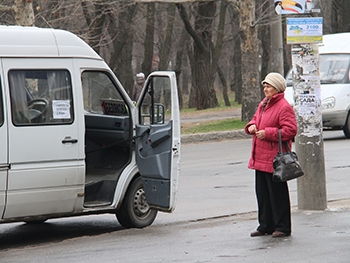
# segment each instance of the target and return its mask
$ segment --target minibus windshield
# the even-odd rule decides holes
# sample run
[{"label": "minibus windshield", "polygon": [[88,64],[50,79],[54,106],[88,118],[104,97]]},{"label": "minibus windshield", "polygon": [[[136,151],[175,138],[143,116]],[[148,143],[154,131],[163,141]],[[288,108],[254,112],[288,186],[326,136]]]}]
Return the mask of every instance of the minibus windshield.
[{"label": "minibus windshield", "polygon": [[[350,54],[320,54],[320,80],[321,84],[333,84],[350,83],[350,70],[349,66],[350,62]],[[290,70],[286,76],[287,86],[293,86],[292,70]]]},{"label": "minibus windshield", "polygon": [[322,54],[320,57],[320,78],[321,84],[344,83],[349,83],[349,68],[350,54]]}]

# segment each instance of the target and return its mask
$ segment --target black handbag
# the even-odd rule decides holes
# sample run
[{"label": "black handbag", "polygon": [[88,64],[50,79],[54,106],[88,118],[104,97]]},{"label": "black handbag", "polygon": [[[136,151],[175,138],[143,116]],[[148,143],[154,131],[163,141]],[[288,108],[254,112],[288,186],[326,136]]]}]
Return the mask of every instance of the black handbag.
[{"label": "black handbag", "polygon": [[285,182],[299,177],[305,174],[303,172],[297,157],[296,153],[291,151],[289,146],[287,142],[285,142],[287,152],[282,152],[282,141],[281,130],[278,131],[279,141],[278,152],[276,156],[274,158],[273,164],[274,170],[272,180],[275,182]]}]

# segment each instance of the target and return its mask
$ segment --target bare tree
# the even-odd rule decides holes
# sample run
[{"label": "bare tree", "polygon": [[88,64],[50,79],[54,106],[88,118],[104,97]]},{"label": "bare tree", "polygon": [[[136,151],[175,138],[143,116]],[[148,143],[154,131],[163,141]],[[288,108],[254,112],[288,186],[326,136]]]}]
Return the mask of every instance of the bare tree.
[{"label": "bare tree", "polygon": [[159,65],[158,69],[161,70],[167,70],[168,68],[170,52],[172,45],[172,37],[173,33],[175,16],[176,10],[176,6],[173,4],[169,4],[167,10],[167,18],[166,32],[164,38],[164,40],[162,40],[162,44],[160,52],[159,61]]},{"label": "bare tree", "polygon": [[98,53],[100,53],[100,49],[101,47],[100,43],[102,38],[104,24],[106,15],[105,11],[106,7],[104,1],[97,1],[93,2],[93,12],[89,12],[89,8],[90,4],[86,1],[82,1],[81,3],[86,21],[87,24],[89,28],[89,41],[88,41],[92,48]]},{"label": "bare tree", "polygon": [[219,64],[219,61],[224,40],[225,25],[226,19],[226,11],[228,6],[228,2],[226,0],[222,0],[221,2],[219,15],[219,19],[217,35],[216,46],[213,45],[213,43],[211,44],[213,55],[212,69],[211,70],[212,75],[214,75],[216,70],[217,72],[223,88],[222,90],[223,92],[223,96],[225,104],[225,106],[230,106],[230,102],[228,96],[228,87],[224,72],[223,71]]},{"label": "bare tree", "polygon": [[236,25],[239,24],[239,5],[234,3],[229,6],[230,14],[230,20],[232,36],[232,45],[231,49],[234,51],[229,53],[231,63],[233,68],[232,73],[232,78],[230,83],[230,87],[231,91],[234,91],[235,95],[235,101],[241,104],[242,102],[242,84],[241,63],[241,59],[240,44],[241,40],[239,34],[239,27]]},{"label": "bare tree", "polygon": [[194,20],[194,26],[190,23],[190,19],[184,5],[180,4],[176,4],[187,31],[191,36],[193,40],[193,55],[191,58],[192,82],[192,87],[190,97],[189,107],[194,107],[199,110],[215,107],[218,105],[216,94],[213,86],[214,76],[212,73],[212,68],[215,68],[215,73],[216,71],[217,65],[213,65],[211,49],[210,47],[212,40],[212,33],[211,29],[213,24],[214,17],[216,9],[216,3],[212,0],[207,2],[197,2],[191,6],[195,9]]},{"label": "bare tree", "polygon": [[34,16],[34,12],[32,2],[32,0],[14,0],[13,5],[7,4],[9,5],[0,5],[0,11],[3,12],[10,14],[13,14],[15,23],[15,25],[28,26],[33,26],[35,21]]},{"label": "bare tree", "polygon": [[108,26],[108,30],[109,36],[111,40],[112,52],[110,52],[111,56],[109,63],[109,65],[116,74],[118,75],[119,79],[123,85],[129,92],[131,94],[133,83],[133,70],[132,63],[133,59],[134,37],[134,31],[135,31],[133,18],[137,12],[137,8],[138,4],[130,4],[130,1],[121,1],[115,5],[117,5],[118,11],[112,10],[108,14],[109,21]]},{"label": "bare tree", "polygon": [[324,18],[323,25],[323,30],[324,34],[328,34],[332,33],[332,18],[331,20],[332,14],[332,10],[333,0],[329,0],[325,1],[320,2],[320,6],[323,18]]},{"label": "bare tree", "polygon": [[331,21],[332,29],[332,33],[345,32],[349,32],[350,28],[350,18],[349,13],[350,5],[350,1],[346,0],[332,0],[332,14]]},{"label": "bare tree", "polygon": [[242,121],[248,121],[252,118],[261,99],[260,92],[260,86],[259,63],[257,63],[259,56],[259,46],[256,22],[255,17],[255,0],[246,0],[244,1],[240,1],[240,30],[241,42],[242,62],[241,66],[242,70],[242,81],[243,86],[242,95]]},{"label": "bare tree", "polygon": [[[226,105],[229,105],[226,88],[229,82],[234,88],[236,100],[242,104],[242,120],[249,120],[260,100],[260,83],[262,76],[268,72],[270,67],[271,50],[269,29],[270,25],[269,16],[266,12],[271,6],[272,0],[216,0],[199,1],[183,4],[176,4],[178,12],[174,14],[174,4],[167,2],[140,3],[133,0],[81,0],[77,1],[55,0],[2,0],[0,7],[0,24],[15,24],[66,29],[78,35],[91,45],[110,66],[127,89],[132,86],[133,74],[140,70],[145,70],[146,75],[154,69],[168,69],[170,60],[177,74],[179,86],[179,94],[186,93],[191,86],[189,107],[200,109],[214,107],[218,104],[216,96],[218,86],[222,86]],[[321,0],[321,7],[324,23],[324,33],[329,33],[350,31],[350,0]],[[290,47],[285,45],[284,65],[286,71],[290,64]],[[231,21],[229,25],[223,23],[227,11],[230,15],[225,21]],[[232,3],[226,12],[226,1]],[[155,59],[160,64],[151,66]],[[218,75],[220,82],[214,82]],[[187,84],[192,81],[192,85]]]},{"label": "bare tree", "polygon": [[[147,75],[152,72],[152,67],[154,59],[154,48],[153,50],[154,44],[154,37],[155,9],[155,3],[147,3],[147,16],[146,29],[146,33],[144,45],[145,46],[144,53],[144,59],[142,63],[142,71]],[[157,62],[158,64],[158,61],[154,61]]]},{"label": "bare tree", "polygon": [[[272,50],[271,49],[271,37],[270,39],[271,33],[270,20],[271,16],[269,11],[272,9],[273,11],[273,0],[268,1],[264,0],[257,0],[257,4],[260,8],[258,9],[257,16],[261,17],[265,15],[265,19],[260,23],[259,22],[258,32],[258,36],[261,43],[261,53],[260,51],[261,59],[261,65],[260,78],[267,75],[270,70],[271,59],[271,53],[276,51]],[[263,91],[261,89],[261,95]]]},{"label": "bare tree", "polygon": [[182,85],[178,85],[179,93],[179,102],[180,108],[183,108],[183,93],[189,94],[188,93],[187,76],[187,72],[183,72],[183,68],[185,65],[184,60],[185,62],[185,51],[187,50],[189,42],[189,36],[185,29],[183,27],[177,47],[176,53],[175,64],[175,70],[177,79],[177,83],[180,83],[180,76],[182,76]]}]

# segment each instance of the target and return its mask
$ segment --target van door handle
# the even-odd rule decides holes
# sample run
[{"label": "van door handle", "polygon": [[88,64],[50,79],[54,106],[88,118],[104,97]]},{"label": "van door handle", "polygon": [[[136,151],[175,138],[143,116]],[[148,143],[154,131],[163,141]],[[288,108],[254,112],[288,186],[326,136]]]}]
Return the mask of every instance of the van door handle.
[{"label": "van door handle", "polygon": [[73,144],[78,142],[78,140],[76,139],[72,139],[71,137],[67,137],[63,139],[62,142],[64,144],[68,143],[72,143]]},{"label": "van door handle", "polygon": [[4,164],[6,165],[0,165],[0,171],[5,171],[10,169],[10,165],[8,164]]}]

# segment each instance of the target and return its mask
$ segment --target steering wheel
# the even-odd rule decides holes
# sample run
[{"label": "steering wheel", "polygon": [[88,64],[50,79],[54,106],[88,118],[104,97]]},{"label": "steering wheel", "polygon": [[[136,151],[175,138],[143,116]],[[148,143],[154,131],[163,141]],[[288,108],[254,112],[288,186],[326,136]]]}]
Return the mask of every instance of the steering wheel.
[{"label": "steering wheel", "polygon": [[49,103],[46,99],[42,98],[37,98],[28,102],[28,107],[30,119],[31,122],[35,122],[35,123],[39,122],[44,119],[44,115],[46,112],[48,108]]}]

